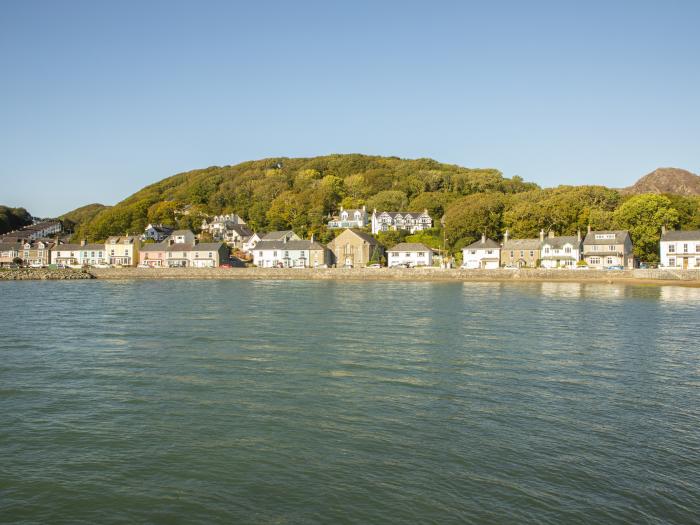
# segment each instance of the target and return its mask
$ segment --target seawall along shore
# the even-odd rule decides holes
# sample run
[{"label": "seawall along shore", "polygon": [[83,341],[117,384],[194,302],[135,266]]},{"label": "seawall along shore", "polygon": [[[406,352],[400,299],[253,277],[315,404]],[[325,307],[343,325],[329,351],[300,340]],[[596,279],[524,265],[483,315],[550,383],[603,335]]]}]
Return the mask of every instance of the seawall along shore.
[{"label": "seawall along shore", "polygon": [[531,269],[511,270],[480,270],[421,268],[407,269],[403,268],[319,269],[225,268],[118,268],[79,270],[63,269],[24,269],[0,270],[0,280],[62,280],[85,279],[122,280],[145,279],[233,279],[264,280],[289,280],[390,281],[448,281],[503,282],[553,281],[647,284],[669,284],[700,287],[700,270],[682,270],[660,269],[614,271],[590,270]]}]

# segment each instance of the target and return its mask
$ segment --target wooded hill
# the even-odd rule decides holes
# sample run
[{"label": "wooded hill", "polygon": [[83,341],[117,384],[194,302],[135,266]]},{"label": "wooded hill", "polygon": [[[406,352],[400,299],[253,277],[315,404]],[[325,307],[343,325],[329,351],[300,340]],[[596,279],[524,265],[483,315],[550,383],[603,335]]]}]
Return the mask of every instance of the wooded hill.
[{"label": "wooded hill", "polygon": [[[601,186],[565,186],[543,189],[518,177],[506,178],[496,169],[474,169],[440,163],[430,159],[407,159],[350,154],[305,158],[275,158],[245,162],[234,166],[212,167],[178,174],[146,187],[114,206],[98,210],[95,216],[77,225],[75,237],[98,241],[111,235],[142,231],[147,223],[163,223],[197,231],[205,214],[238,213],[257,231],[293,229],[304,238],[312,234],[325,243],[336,234],[326,228],[329,215],[336,214],[340,207],[353,208],[365,205],[368,209],[418,211],[427,209],[435,221],[436,229],[410,238],[438,247],[446,240],[448,248],[456,251],[485,234],[499,240],[507,228],[513,237],[535,237],[541,229],[554,231],[558,234],[575,234],[576,230],[620,228],[630,229],[640,258],[654,262],[659,232],[662,222],[669,227],[700,228],[700,198],[696,196],[660,195],[624,195],[619,191]],[[387,245],[397,241],[403,235],[392,233],[381,238]],[[444,216],[444,232],[440,220]]]},{"label": "wooded hill", "polygon": [[0,205],[0,234],[6,233],[23,227],[32,223],[32,217],[26,209],[22,208],[14,208],[2,205]]}]

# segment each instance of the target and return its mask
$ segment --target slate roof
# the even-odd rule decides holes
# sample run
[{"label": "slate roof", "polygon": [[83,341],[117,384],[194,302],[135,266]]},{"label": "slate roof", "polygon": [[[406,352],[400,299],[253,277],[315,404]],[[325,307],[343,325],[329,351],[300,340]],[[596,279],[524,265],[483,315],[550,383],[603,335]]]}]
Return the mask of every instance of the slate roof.
[{"label": "slate roof", "polygon": [[540,250],[542,242],[539,238],[534,238],[530,239],[510,239],[504,242],[502,249],[505,250]]},{"label": "slate roof", "polygon": [[661,235],[661,241],[696,241],[700,240],[700,230],[679,230],[677,231],[667,231]]},{"label": "slate roof", "polygon": [[390,251],[395,252],[416,252],[431,251],[431,249],[422,243],[400,243],[390,248],[389,252]]},{"label": "slate roof", "polygon": [[374,237],[367,233],[359,230],[353,229],[348,228],[339,234],[331,243],[332,243],[341,235],[348,231],[352,233],[364,241],[371,245],[377,245],[378,241]]},{"label": "slate roof", "polygon": [[384,214],[388,215],[393,218],[394,218],[398,215],[400,215],[404,217],[409,216],[413,218],[417,218],[426,215],[425,212],[392,212],[384,211],[382,212],[377,212],[376,216],[384,215]]},{"label": "slate roof", "polygon": [[294,232],[291,230],[287,230],[285,231],[277,231],[269,232],[263,235],[261,239],[264,241],[271,241],[280,240],[290,233]]},{"label": "slate roof", "polygon": [[290,240],[286,242],[279,240],[261,240],[255,247],[255,251],[266,250],[325,250],[326,248],[321,244],[317,242],[308,240]]},{"label": "slate roof", "polygon": [[484,249],[495,248],[500,249],[500,244],[490,238],[486,238],[482,243],[482,238],[473,243],[463,248],[465,249]]},{"label": "slate roof", "polygon": [[545,237],[542,245],[548,244],[550,246],[556,249],[563,248],[565,244],[570,244],[574,247],[579,247],[579,241],[577,236],[556,236],[554,237]]},{"label": "slate roof", "polygon": [[252,230],[245,225],[239,224],[232,224],[234,225],[230,225],[226,228],[229,230],[232,230],[239,234],[242,237],[248,237],[252,235],[253,234]]},{"label": "slate roof", "polygon": [[105,244],[87,244],[83,245],[79,244],[61,244],[54,247],[54,250],[59,252],[66,251],[84,251],[89,250],[91,251],[96,250],[101,251],[105,251]]},{"label": "slate roof", "polygon": [[[592,231],[587,234],[583,242],[584,245],[600,245],[623,244],[629,235],[628,231],[624,230],[612,230],[608,231]],[[595,236],[602,234],[615,234],[615,239],[596,239]]]},{"label": "slate roof", "polygon": [[218,251],[224,244],[223,242],[205,243],[175,243],[171,245],[166,241],[165,242],[145,244],[141,249],[141,251],[152,252],[156,251],[173,252],[200,251]]}]

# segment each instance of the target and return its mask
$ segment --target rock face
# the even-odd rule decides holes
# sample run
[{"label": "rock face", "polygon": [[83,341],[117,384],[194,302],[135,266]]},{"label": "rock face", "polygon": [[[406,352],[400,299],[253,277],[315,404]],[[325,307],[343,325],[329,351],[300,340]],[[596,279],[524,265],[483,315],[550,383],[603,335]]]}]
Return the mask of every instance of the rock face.
[{"label": "rock face", "polygon": [[700,195],[700,176],[694,174],[686,170],[675,168],[659,168],[641,178],[633,185],[621,191],[634,194],[649,193],[666,193],[684,195]]},{"label": "rock face", "polygon": [[71,280],[94,279],[93,275],[84,270],[32,268],[21,268],[19,269],[10,269],[0,270],[0,280]]}]

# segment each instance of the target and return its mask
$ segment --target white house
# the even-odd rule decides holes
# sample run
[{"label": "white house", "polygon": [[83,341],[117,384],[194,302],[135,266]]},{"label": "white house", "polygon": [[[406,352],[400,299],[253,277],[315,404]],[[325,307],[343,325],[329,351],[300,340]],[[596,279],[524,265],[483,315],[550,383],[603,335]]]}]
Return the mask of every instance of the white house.
[{"label": "white house", "polygon": [[164,240],[173,232],[173,228],[168,227],[161,224],[148,224],[145,229],[141,239],[146,240],[153,240],[157,242],[160,242]]},{"label": "white house", "polygon": [[282,240],[260,240],[253,251],[253,258],[255,266],[266,268],[293,268],[316,267],[328,264],[330,260],[328,248],[313,240],[288,240],[284,236]]},{"label": "white house", "polygon": [[555,268],[574,268],[580,259],[581,253],[581,235],[579,231],[577,236],[556,236],[550,231],[547,238],[544,238],[544,231],[540,231],[540,238],[542,239],[541,258],[541,267],[550,269]]},{"label": "white house", "polygon": [[432,249],[421,243],[399,243],[388,250],[387,262],[389,267],[403,266],[404,265],[411,267],[428,266],[432,266],[433,260],[433,254]]},{"label": "white house", "polygon": [[361,229],[366,227],[368,223],[368,216],[365,205],[360,209],[344,209],[341,205],[339,215],[328,223],[328,229],[349,228],[356,228]]},{"label": "white house", "polygon": [[663,227],[660,243],[660,266],[667,268],[692,269],[700,269],[700,230],[680,231],[668,231]]},{"label": "white house", "polygon": [[462,249],[463,257],[463,261],[462,268],[471,269],[498,269],[500,265],[500,252],[501,248],[500,244],[482,234],[481,239],[467,246]]},{"label": "white house", "polygon": [[51,263],[77,267],[100,264],[107,264],[108,260],[104,244],[89,244],[84,240],[79,244],[60,244],[55,246],[51,253]]},{"label": "white house", "polygon": [[432,227],[432,220],[426,208],[423,212],[384,212],[378,213],[376,209],[372,212],[371,221],[371,226],[372,234],[376,234],[383,231],[398,230],[406,230],[412,233],[422,230],[428,229]]},{"label": "white house", "polygon": [[245,240],[244,238],[241,248],[241,250],[245,253],[251,254],[258,242],[262,240],[260,236],[256,233],[254,233],[247,238]]}]

